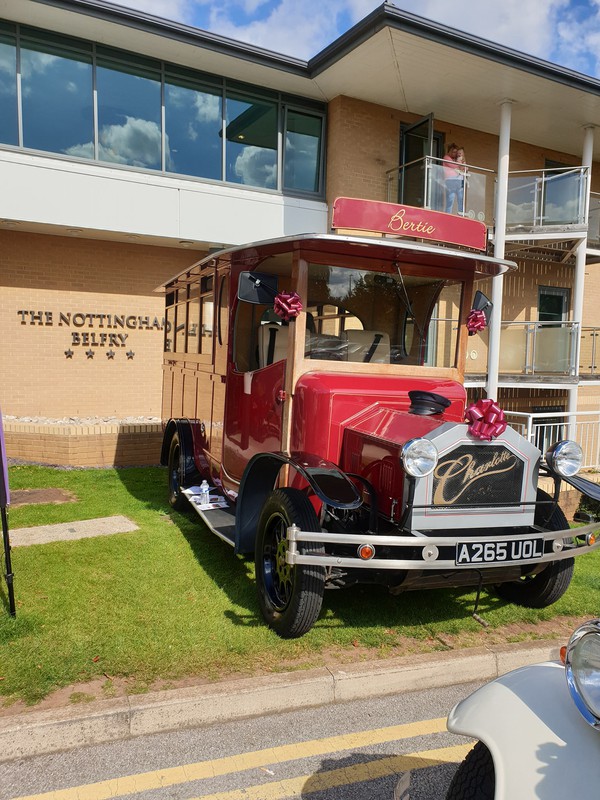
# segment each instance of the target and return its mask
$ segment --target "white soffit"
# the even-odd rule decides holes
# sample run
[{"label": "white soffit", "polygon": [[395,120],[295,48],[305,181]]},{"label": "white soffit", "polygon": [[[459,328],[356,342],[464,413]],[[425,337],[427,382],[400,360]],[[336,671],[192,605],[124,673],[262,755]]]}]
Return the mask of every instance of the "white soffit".
[{"label": "white soffit", "polygon": [[[420,115],[432,114],[439,120],[492,134],[498,134],[501,102],[507,99],[514,100],[511,138],[568,153],[580,153],[583,139],[583,127],[588,124],[600,124],[600,96],[564,84],[475,54],[390,27],[384,27],[325,69],[314,79],[328,100],[340,94]],[[596,137],[596,158],[600,157],[600,137]]]}]

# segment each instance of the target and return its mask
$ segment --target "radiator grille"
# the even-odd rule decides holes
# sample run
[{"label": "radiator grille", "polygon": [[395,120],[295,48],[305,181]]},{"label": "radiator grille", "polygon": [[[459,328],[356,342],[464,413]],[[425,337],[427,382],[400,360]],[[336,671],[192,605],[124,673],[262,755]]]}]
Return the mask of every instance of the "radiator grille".
[{"label": "radiator grille", "polygon": [[434,472],[432,504],[436,507],[448,507],[459,506],[482,507],[497,504],[517,504],[521,501],[524,467],[524,462],[510,450],[501,445],[486,446],[467,443],[442,456]]}]

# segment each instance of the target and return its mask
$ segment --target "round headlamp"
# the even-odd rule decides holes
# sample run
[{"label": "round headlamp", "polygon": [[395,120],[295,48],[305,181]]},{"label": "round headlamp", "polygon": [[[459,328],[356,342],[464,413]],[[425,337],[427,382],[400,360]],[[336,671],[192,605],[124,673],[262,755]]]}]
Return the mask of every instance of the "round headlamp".
[{"label": "round headlamp", "polygon": [[546,454],[546,462],[551,469],[563,477],[570,477],[578,473],[581,468],[583,457],[583,452],[580,446],[576,442],[569,440],[563,440],[553,445]]},{"label": "round headlamp", "polygon": [[401,451],[400,457],[403,468],[410,475],[414,477],[424,477],[432,473],[436,466],[439,458],[438,452],[435,446],[429,439],[417,438],[407,441]]},{"label": "round headlamp", "polygon": [[586,623],[578,628],[572,635],[567,647],[565,660],[567,680],[572,697],[578,709],[589,724],[596,728],[600,729],[600,620],[596,619]]}]

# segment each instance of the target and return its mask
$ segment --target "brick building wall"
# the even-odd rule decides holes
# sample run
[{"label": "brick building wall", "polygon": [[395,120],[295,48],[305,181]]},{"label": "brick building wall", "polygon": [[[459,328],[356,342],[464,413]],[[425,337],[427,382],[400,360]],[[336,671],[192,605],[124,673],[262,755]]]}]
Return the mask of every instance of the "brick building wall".
[{"label": "brick building wall", "polygon": [[152,291],[162,282],[198,259],[201,254],[176,249],[0,230],[0,334],[3,344],[1,354],[3,379],[0,383],[0,406],[5,415],[59,418],[68,417],[97,417],[160,416],[161,405],[164,297]]}]

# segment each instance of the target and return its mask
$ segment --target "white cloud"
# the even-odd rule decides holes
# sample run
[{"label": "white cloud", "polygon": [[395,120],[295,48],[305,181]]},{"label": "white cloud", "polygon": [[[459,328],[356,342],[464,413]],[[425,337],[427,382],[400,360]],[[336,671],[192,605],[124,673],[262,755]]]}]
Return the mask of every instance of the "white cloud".
[{"label": "white cloud", "polygon": [[240,178],[242,183],[246,185],[258,186],[266,188],[275,188],[277,184],[277,168],[273,151],[262,148],[250,146],[246,146],[236,159],[234,168],[236,175]]},{"label": "white cloud", "polygon": [[131,164],[140,167],[160,167],[161,157],[161,129],[155,122],[127,116],[124,125],[106,125],[99,131],[99,144],[101,160],[109,161],[115,163]]}]

